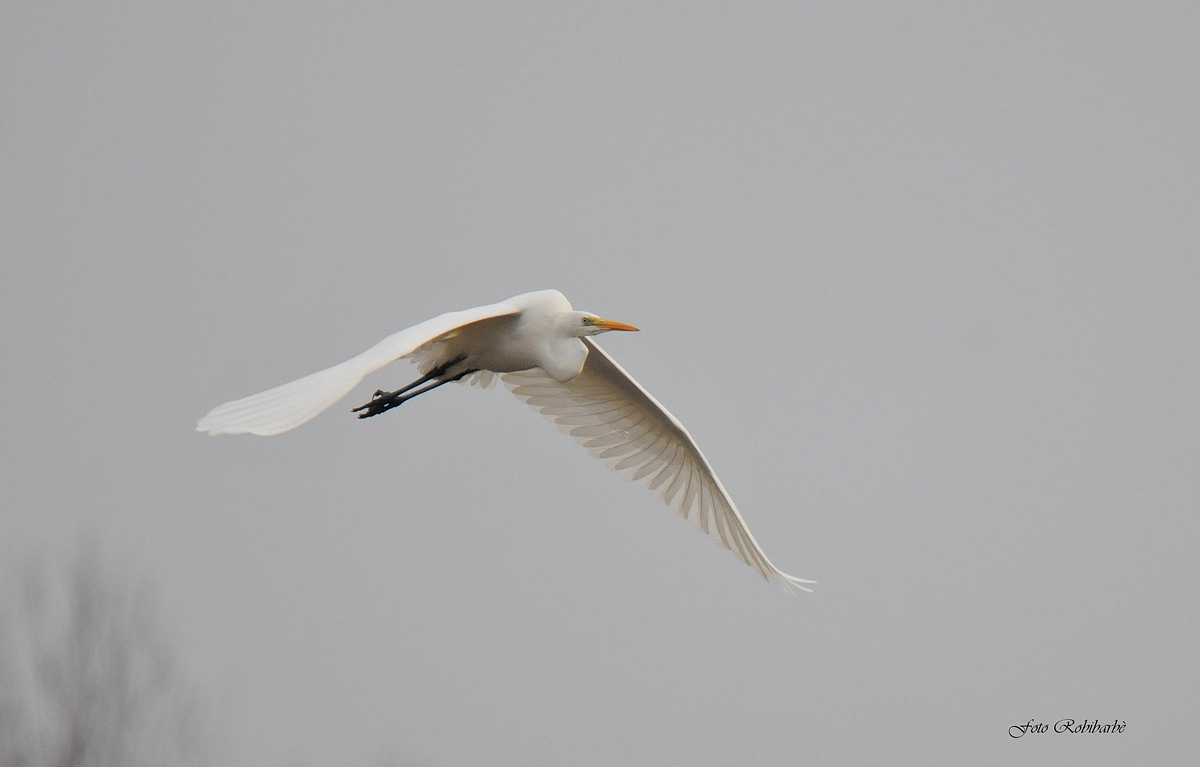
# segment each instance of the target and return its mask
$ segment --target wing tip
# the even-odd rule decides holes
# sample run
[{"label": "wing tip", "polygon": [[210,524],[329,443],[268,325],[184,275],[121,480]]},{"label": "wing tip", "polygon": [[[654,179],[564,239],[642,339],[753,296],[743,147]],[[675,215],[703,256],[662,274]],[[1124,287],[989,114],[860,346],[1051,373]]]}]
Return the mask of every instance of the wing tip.
[{"label": "wing tip", "polygon": [[213,437],[229,434],[245,433],[245,429],[240,429],[230,423],[230,419],[221,417],[222,413],[218,412],[223,406],[215,408],[198,421],[195,427],[195,431],[208,434]]},{"label": "wing tip", "polygon": [[213,437],[228,435],[237,435],[246,434],[265,437],[274,436],[290,431],[310,419],[294,425],[286,423],[282,425],[277,424],[255,425],[216,425],[206,424],[202,421],[195,426],[195,431]]},{"label": "wing tip", "polygon": [[267,423],[257,422],[249,422],[244,419],[240,419],[229,417],[223,417],[221,413],[210,413],[198,421],[195,427],[195,431],[213,437],[228,435],[250,434],[258,436],[273,436],[287,431],[312,419],[313,415],[297,423],[294,418],[280,422],[276,421]]},{"label": "wing tip", "polygon": [[195,431],[213,437],[231,434],[246,433],[243,431],[229,429],[218,426],[206,425],[202,422],[196,425]]},{"label": "wing tip", "polygon": [[800,591],[812,593],[813,589],[804,584],[815,584],[818,582],[814,580],[805,579],[790,575],[777,570],[765,577],[767,580],[775,583],[781,587],[787,593],[794,594]]}]

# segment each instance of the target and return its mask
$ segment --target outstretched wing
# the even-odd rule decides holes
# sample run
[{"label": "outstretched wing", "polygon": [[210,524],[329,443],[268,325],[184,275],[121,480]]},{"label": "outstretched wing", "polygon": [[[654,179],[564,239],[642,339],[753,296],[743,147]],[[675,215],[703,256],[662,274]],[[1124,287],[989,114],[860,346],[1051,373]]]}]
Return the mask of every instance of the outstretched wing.
[{"label": "outstretched wing", "polygon": [[626,478],[646,486],[670,508],[766,578],[786,588],[809,590],[805,585],[814,582],[787,575],[773,565],[758,545],[722,484],[684,426],[590,339],[584,339],[590,350],[582,372],[570,382],[559,383],[539,369],[503,374],[502,379],[515,395],[551,419],[564,431]]},{"label": "outstretched wing", "polygon": [[249,433],[264,436],[271,436],[291,430],[307,422],[345,396],[367,375],[394,361],[409,355],[424,345],[457,328],[473,322],[519,313],[523,308],[522,300],[533,294],[526,294],[499,303],[443,314],[393,334],[350,360],[271,389],[217,406],[198,422],[196,430],[213,435]]}]

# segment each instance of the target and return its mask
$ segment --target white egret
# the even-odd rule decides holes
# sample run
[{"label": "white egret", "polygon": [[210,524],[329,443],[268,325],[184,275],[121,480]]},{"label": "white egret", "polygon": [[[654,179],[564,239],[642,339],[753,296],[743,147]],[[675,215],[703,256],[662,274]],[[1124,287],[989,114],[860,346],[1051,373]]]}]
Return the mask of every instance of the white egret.
[{"label": "white egret", "polygon": [[377,391],[369,402],[354,409],[361,419],[378,415],[438,386],[468,377],[486,387],[497,373],[516,396],[541,412],[610,467],[654,492],[666,505],[768,579],[788,588],[808,589],[810,581],[790,576],[773,565],[751,534],[728,493],[684,426],[589,338],[605,331],[637,331],[636,327],[575,310],[559,291],[547,290],[523,294],[495,304],[443,314],[392,335],[348,361],[269,390],[217,406],[198,422],[196,430],[214,435],[246,433],[266,436],[279,434],[302,425],[347,395],[365,376],[400,358],[413,357],[424,374],[411,384],[393,392]]}]

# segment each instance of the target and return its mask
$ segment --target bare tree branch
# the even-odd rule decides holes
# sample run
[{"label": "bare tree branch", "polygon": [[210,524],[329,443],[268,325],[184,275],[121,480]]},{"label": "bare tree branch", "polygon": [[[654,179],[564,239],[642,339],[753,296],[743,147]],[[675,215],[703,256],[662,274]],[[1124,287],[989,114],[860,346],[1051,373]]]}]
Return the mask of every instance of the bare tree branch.
[{"label": "bare tree branch", "polygon": [[127,585],[105,568],[95,546],[83,545],[67,577],[54,577],[43,568],[30,566],[18,580],[20,589],[0,604],[0,767],[140,767],[201,764],[206,750],[194,698],[181,678],[174,657],[160,634],[154,601],[146,584]]}]

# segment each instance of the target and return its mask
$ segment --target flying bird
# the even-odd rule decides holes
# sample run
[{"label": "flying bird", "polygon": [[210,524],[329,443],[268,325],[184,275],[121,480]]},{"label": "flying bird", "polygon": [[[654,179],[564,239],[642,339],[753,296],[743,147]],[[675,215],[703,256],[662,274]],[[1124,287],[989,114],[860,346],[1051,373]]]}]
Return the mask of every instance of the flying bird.
[{"label": "flying bird", "polygon": [[277,387],[215,407],[197,423],[197,430],[212,435],[249,433],[264,436],[278,435],[304,424],[348,394],[367,375],[401,358],[412,357],[422,374],[415,382],[394,391],[377,390],[368,402],[352,410],[361,418],[375,417],[443,384],[467,379],[486,387],[497,374],[513,393],[546,416],[614,470],[648,488],[670,508],[766,578],[790,590],[815,582],[784,574],[768,558],[750,532],[733,501],[685,427],[591,339],[608,331],[634,331],[638,328],[573,309],[567,299],[555,289],[521,294],[499,303],[446,313],[391,335],[350,360]]}]

